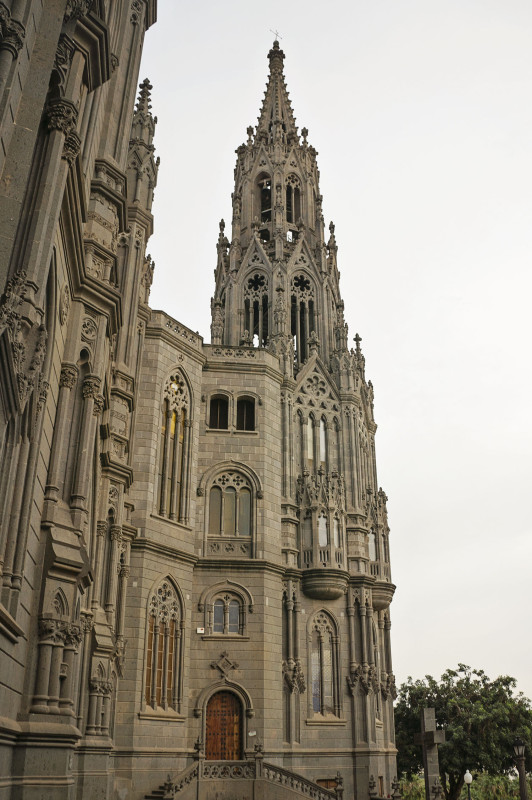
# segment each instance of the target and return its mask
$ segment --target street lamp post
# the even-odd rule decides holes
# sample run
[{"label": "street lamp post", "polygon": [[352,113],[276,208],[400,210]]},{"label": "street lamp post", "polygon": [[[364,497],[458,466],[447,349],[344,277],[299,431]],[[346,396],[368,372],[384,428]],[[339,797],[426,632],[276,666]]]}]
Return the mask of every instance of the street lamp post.
[{"label": "street lamp post", "polygon": [[468,800],[471,800],[471,793],[470,786],[472,782],[473,778],[469,770],[466,770],[466,772],[464,776],[464,782],[467,786],[468,794]]},{"label": "street lamp post", "polygon": [[528,800],[528,795],[526,783],[525,762],[525,750],[526,746],[524,741],[520,738],[515,741],[513,746],[514,752],[514,759],[519,776],[520,800]]}]

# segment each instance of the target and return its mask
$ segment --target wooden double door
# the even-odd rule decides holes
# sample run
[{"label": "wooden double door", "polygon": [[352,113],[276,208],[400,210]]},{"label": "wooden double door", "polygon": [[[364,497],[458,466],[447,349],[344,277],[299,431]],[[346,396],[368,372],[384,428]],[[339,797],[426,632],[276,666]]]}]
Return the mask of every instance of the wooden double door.
[{"label": "wooden double door", "polygon": [[208,701],[206,712],[205,758],[209,760],[242,760],[242,704],[236,695],[228,691],[221,691],[214,694]]}]

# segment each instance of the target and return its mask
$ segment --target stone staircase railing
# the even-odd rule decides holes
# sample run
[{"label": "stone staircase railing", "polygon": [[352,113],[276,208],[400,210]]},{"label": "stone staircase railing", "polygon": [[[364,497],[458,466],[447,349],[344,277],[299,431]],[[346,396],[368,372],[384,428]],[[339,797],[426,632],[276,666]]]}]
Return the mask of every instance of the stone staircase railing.
[{"label": "stone staircase railing", "polygon": [[176,777],[172,779],[170,775],[162,786],[150,794],[145,795],[145,800],[176,800],[181,792],[192,783],[214,780],[264,780],[284,787],[312,800],[342,800],[343,794],[343,781],[338,774],[338,784],[335,790],[325,789],[312,781],[291,771],[264,761],[260,751],[254,758],[243,761],[216,761],[206,760],[201,757],[188,767]]},{"label": "stone staircase railing", "polygon": [[340,776],[338,776],[338,784],[335,790],[331,790],[321,787],[312,781],[291,771],[282,768],[266,762],[262,762],[261,767],[262,777],[269,781],[280,784],[313,800],[342,800],[343,788]]}]

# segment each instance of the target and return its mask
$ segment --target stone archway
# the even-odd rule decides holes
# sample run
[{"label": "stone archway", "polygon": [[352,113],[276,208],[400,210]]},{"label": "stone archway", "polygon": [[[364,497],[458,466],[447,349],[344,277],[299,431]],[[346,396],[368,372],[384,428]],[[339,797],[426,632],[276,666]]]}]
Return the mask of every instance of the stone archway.
[{"label": "stone archway", "polygon": [[212,695],[207,704],[206,712],[205,745],[205,755],[207,760],[238,760],[242,759],[243,713],[242,704],[237,695],[230,691],[219,691]]}]

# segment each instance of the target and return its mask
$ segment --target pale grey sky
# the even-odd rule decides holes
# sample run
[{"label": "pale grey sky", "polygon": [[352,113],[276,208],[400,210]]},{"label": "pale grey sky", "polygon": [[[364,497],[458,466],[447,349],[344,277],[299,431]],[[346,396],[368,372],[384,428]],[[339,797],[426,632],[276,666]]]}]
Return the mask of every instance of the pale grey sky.
[{"label": "pale grey sky", "polygon": [[161,161],[155,205],[155,233],[147,248],[157,262],[151,302],[201,334],[208,341],[219,218],[230,222],[235,150],[257,118],[267,77],[267,55],[278,27],[285,55],[285,74],[299,128],[309,127],[309,142],[318,149],[324,215],[336,223],[341,285],[351,337],[360,332],[368,377],[374,383],[379,481],[389,496],[393,580],[398,587],[392,607],[394,664],[397,680],[440,673],[461,661],[495,675],[513,674],[520,690],[532,698],[531,586],[532,582],[531,488],[530,329],[532,226],[532,4],[527,0],[342,0],[268,3],[158,0],[158,22],[147,34],[140,78],[153,81],[153,111],[159,119],[155,142]]}]

